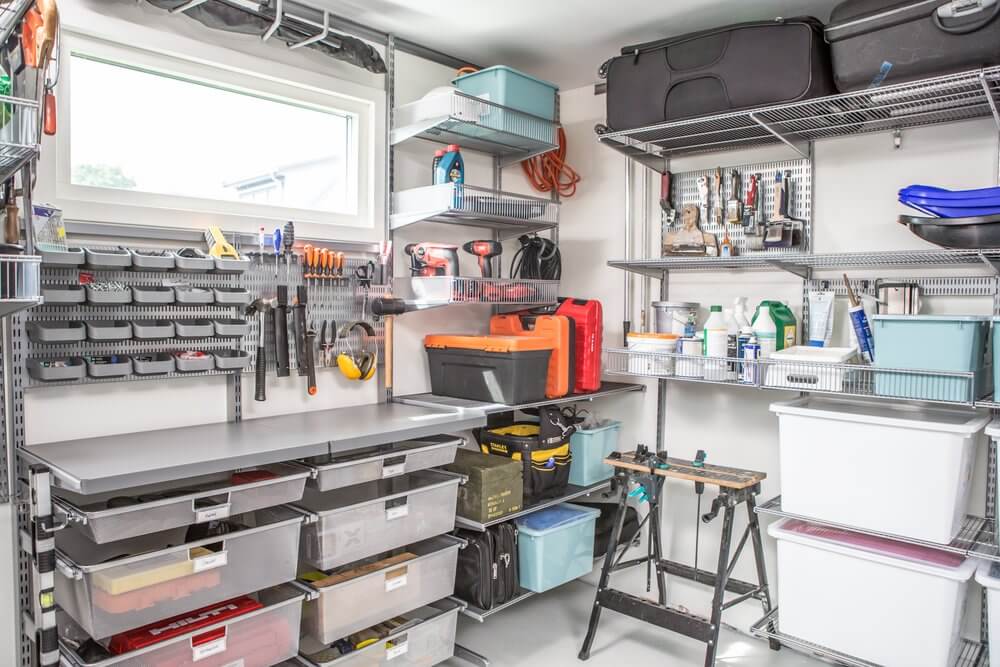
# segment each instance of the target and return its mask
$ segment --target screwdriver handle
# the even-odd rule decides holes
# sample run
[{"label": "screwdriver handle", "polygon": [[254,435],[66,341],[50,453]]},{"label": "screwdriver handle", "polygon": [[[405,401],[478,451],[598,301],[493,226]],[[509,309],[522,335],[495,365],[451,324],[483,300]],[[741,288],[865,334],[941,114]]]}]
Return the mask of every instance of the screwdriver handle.
[{"label": "screwdriver handle", "polygon": [[315,250],[312,245],[308,244],[304,246],[304,248],[303,277],[308,278],[312,277],[311,270],[313,266]]}]

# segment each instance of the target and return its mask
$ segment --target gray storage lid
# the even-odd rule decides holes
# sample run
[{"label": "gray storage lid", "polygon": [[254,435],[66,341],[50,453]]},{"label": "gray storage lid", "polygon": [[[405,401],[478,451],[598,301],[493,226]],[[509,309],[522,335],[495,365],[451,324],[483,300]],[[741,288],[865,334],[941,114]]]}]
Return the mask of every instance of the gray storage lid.
[{"label": "gray storage lid", "polygon": [[970,315],[922,315],[886,314],[877,314],[872,316],[874,320],[898,320],[921,321],[944,321],[967,322],[989,322],[992,316]]},{"label": "gray storage lid", "polygon": [[663,301],[655,301],[651,303],[653,308],[660,308],[664,309],[671,308],[698,308],[700,304],[696,302],[685,302]]}]

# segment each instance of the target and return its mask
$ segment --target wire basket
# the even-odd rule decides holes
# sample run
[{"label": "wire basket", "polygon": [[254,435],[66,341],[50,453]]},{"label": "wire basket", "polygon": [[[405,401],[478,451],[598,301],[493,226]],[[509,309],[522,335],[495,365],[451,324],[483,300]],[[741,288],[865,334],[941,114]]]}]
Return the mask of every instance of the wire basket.
[{"label": "wire basket", "polygon": [[40,295],[40,274],[41,258],[37,256],[9,255],[0,255],[0,315],[7,315],[22,309],[37,305],[42,302]]}]

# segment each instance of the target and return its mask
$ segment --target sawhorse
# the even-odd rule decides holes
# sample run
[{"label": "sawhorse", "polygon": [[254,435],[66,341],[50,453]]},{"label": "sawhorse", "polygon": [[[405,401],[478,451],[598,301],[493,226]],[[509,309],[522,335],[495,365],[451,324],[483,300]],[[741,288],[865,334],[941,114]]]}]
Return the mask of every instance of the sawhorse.
[{"label": "sawhorse", "polygon": [[[605,463],[615,467],[619,497],[617,513],[604,562],[586,637],[578,658],[588,660],[603,608],[608,609],[707,643],[704,667],[713,667],[717,651],[722,611],[750,599],[759,599],[766,615],[772,608],[755,500],[765,473],[711,465],[696,465],[689,461],[643,452],[639,454],[633,452],[606,459]],[[719,495],[713,501],[711,510],[699,519],[707,523],[723,511],[723,523],[717,570],[710,572],[662,558],[660,539],[661,533],[661,499],[666,478],[680,479],[719,487]],[[616,554],[626,513],[631,480],[640,483],[645,501],[649,501],[649,512],[638,529],[649,522],[649,546],[646,556],[621,562],[629,547]],[[711,618],[707,619],[666,605],[666,573],[714,587]],[[655,569],[659,600],[655,602],[608,587],[611,573],[643,564]],[[731,574],[748,540],[752,542],[758,584],[732,579]],[[749,522],[731,558],[733,528],[736,506],[746,503]],[[773,650],[780,650],[780,644],[773,639],[768,642]],[[737,595],[729,600],[723,600],[727,591]]]}]

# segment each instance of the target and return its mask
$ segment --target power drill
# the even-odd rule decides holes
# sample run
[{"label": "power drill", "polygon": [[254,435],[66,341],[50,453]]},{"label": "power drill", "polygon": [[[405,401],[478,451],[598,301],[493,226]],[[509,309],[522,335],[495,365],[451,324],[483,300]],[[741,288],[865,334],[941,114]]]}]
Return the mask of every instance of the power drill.
[{"label": "power drill", "polygon": [[425,277],[432,276],[459,276],[459,269],[458,246],[428,242],[406,244],[404,250],[410,258],[412,275]]},{"label": "power drill", "polygon": [[480,271],[483,278],[493,278],[493,271],[492,258],[502,255],[502,246],[499,242],[490,240],[476,240],[468,242],[463,245],[463,250],[477,257]]}]

